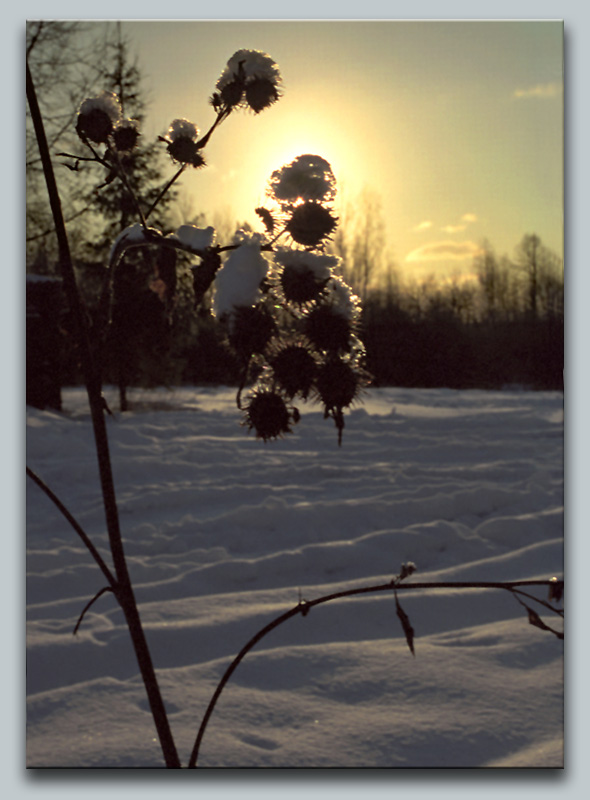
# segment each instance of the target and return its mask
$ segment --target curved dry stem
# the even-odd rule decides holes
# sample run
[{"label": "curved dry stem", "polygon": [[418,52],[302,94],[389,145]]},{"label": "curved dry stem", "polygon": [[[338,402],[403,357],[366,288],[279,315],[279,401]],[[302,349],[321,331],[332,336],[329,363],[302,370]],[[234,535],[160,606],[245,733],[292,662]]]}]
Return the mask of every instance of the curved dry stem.
[{"label": "curved dry stem", "polygon": [[48,497],[54,504],[69,523],[80,538],[91,554],[107,580],[111,589],[116,593],[117,583],[116,579],[109,569],[96,548],[87,534],[67,508],[55,494],[36,473],[27,466],[26,473]]},{"label": "curved dry stem", "polygon": [[[223,675],[210,701],[198,731],[195,743],[188,764],[188,768],[196,768],[202,741],[206,728],[221,694],[232,675],[249,651],[270,632],[297,614],[307,616],[312,607],[339,599],[359,595],[385,591],[397,593],[397,591],[423,589],[495,589],[506,590],[513,594],[523,586],[551,586],[551,580],[528,580],[509,582],[432,582],[400,583],[398,577],[387,583],[350,589],[323,596],[312,601],[300,600],[297,605],[273,620],[252,637],[244,646],[230,664]],[[545,602],[531,596],[534,599],[543,604]],[[551,610],[559,612],[559,610],[548,606]],[[551,632],[557,633],[548,627]]]},{"label": "curved dry stem", "polygon": [[97,592],[94,596],[86,605],[82,611],[78,619],[73,631],[73,635],[76,635],[79,628],[83,620],[86,613],[91,607],[104,593],[109,592],[115,592],[111,586],[106,586]]}]

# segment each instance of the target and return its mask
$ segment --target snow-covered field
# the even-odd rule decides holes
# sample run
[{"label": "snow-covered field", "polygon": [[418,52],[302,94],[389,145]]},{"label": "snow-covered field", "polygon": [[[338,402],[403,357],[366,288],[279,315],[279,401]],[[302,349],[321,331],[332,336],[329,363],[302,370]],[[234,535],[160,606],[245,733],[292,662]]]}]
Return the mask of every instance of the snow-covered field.
[{"label": "snow-covered field", "polygon": [[[556,393],[370,389],[363,404],[347,416],[342,448],[333,425],[316,407],[305,408],[293,435],[266,445],[240,426],[232,389],[182,389],[132,392],[133,411],[107,419],[124,540],[137,596],[181,759],[186,764],[206,705],[230,661],[256,631],[303,599],[392,579],[402,562],[415,561],[419,571],[407,581],[494,581],[549,578],[563,573],[563,396]],[[525,610],[505,591],[430,590],[398,593],[416,633],[414,658],[408,650],[391,593],[382,593],[325,604],[293,618],[263,639],[240,665],[222,695],[204,736],[200,762],[202,767],[557,767],[563,764],[563,642],[528,623]],[[163,765],[155,731],[122,616],[108,593],[93,605],[76,636],[71,633],[84,604],[104,585],[103,577],[69,525],[39,488],[27,481],[27,764],[31,767],[146,767]],[[27,463],[60,497],[109,560],[89,415],[83,389],[64,390],[64,413],[27,409]],[[562,620],[549,614],[544,621],[559,629]],[[107,390],[107,397],[116,409],[116,393]]]}]

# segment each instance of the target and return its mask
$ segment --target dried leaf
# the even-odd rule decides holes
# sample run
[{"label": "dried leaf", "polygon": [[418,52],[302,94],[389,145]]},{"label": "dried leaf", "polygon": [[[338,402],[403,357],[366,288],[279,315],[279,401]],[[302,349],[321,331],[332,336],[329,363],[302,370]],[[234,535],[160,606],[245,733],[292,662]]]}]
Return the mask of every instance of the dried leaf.
[{"label": "dried leaf", "polygon": [[210,250],[202,257],[200,265],[192,267],[194,296],[194,301],[195,309],[202,301],[205,294],[212,284],[216,274],[221,266],[221,259],[218,252],[214,250]]},{"label": "dried leaf", "polygon": [[552,633],[559,639],[564,639],[564,633],[557,631],[550,627],[545,624],[536,611],[535,611],[528,606],[524,606],[527,610],[529,623],[534,626]]},{"label": "dried leaf", "polygon": [[548,595],[549,602],[554,602],[559,603],[563,597],[564,585],[563,581],[553,577],[550,582],[549,591],[549,597]]},{"label": "dried leaf", "polygon": [[413,643],[414,639],[414,630],[407,615],[400,605],[396,594],[395,598],[396,602],[396,612],[401,622],[408,646],[413,656],[415,656],[414,645]]},{"label": "dried leaf", "polygon": [[274,231],[275,223],[273,218],[271,212],[261,206],[255,209],[256,214],[260,217],[266,227],[267,233],[272,234]]}]

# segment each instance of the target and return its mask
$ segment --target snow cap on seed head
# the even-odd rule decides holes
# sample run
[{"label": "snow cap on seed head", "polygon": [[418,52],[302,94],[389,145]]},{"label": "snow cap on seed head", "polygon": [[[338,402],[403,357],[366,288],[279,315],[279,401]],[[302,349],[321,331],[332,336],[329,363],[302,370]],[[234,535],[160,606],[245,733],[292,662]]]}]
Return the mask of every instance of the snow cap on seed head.
[{"label": "snow cap on seed head", "polygon": [[215,241],[215,230],[211,225],[203,229],[191,224],[186,224],[181,226],[173,233],[168,235],[166,238],[170,238],[179,242],[189,251],[197,254],[201,253],[211,247]]},{"label": "snow cap on seed head", "polygon": [[199,132],[197,126],[188,120],[183,118],[172,120],[168,130],[168,137],[173,142],[180,138],[186,138],[192,141],[196,141]]},{"label": "snow cap on seed head", "polygon": [[328,254],[290,248],[278,248],[274,255],[275,261],[278,267],[277,276],[283,294],[286,300],[300,306],[318,300],[322,294],[325,286],[332,276],[332,270],[340,264],[341,259]]},{"label": "snow cap on seed head", "polygon": [[273,172],[270,179],[268,193],[280,203],[295,203],[299,201],[307,201],[324,202],[333,200],[336,193],[336,181],[331,166],[328,161],[317,155],[305,154],[297,157],[292,162]]},{"label": "snow cap on seed head", "polygon": [[215,282],[214,313],[218,318],[231,313],[237,308],[253,306],[261,299],[260,285],[268,273],[269,263],[261,252],[262,237],[258,234],[250,234],[242,230],[237,236],[238,247],[233,250],[223,266],[217,274]]},{"label": "snow cap on seed head", "polygon": [[76,129],[81,138],[90,140],[96,143],[104,143],[122,116],[122,111],[118,98],[114,93],[104,91],[99,96],[87,98],[81,103],[77,116]]},{"label": "snow cap on seed head", "polygon": [[276,249],[274,256],[275,261],[283,267],[292,269],[296,271],[308,271],[312,272],[316,280],[321,281],[329,279],[332,275],[332,271],[340,265],[342,260],[338,256],[322,253],[318,253],[290,248],[281,247]]},{"label": "snow cap on seed head", "polygon": [[337,313],[349,321],[353,321],[358,316],[360,309],[360,301],[358,297],[354,295],[351,289],[343,280],[338,277],[333,277],[328,284],[326,288],[325,303],[330,306],[335,313]]},{"label": "snow cap on seed head", "polygon": [[203,166],[205,162],[199,151],[197,140],[199,134],[199,130],[193,122],[183,118],[179,118],[172,121],[169,127],[167,134],[163,139],[168,145],[167,149],[171,157],[176,161],[183,164],[189,164],[195,167]]},{"label": "snow cap on seed head", "polygon": [[240,49],[229,60],[226,67],[216,83],[217,92],[214,96],[214,105],[221,104],[230,109],[239,106],[250,107],[256,114],[279,99],[280,93],[281,76],[278,66],[269,55],[261,51],[256,50]]}]

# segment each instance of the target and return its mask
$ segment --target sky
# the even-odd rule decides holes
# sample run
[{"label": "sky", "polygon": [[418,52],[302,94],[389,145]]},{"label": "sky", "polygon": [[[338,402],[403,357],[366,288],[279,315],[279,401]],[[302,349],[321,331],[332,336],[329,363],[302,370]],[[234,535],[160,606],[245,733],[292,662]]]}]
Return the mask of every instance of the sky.
[{"label": "sky", "polygon": [[208,100],[229,57],[240,48],[264,50],[279,64],[285,92],[279,102],[257,116],[248,111],[233,114],[218,130],[206,149],[207,167],[182,178],[182,213],[258,223],[254,209],[265,201],[265,189],[271,172],[304,152],[318,154],[330,161],[340,189],[341,210],[359,206],[364,190],[377,198],[386,230],[387,258],[404,276],[468,272],[484,239],[500,254],[511,255],[524,234],[536,232],[551,250],[563,255],[563,24],[553,21],[128,21],[121,26],[138,61],[149,106],[144,132],[151,137],[164,133],[172,120],[184,116],[205,132],[215,117]]}]

